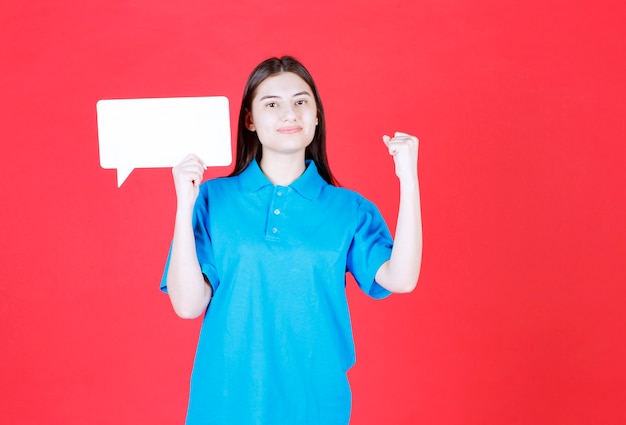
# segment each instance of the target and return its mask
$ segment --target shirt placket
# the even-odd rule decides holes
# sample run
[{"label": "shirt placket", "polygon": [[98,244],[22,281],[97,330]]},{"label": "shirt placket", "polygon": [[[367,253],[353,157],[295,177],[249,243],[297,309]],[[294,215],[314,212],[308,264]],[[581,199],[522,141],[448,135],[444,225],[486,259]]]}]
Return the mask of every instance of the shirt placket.
[{"label": "shirt placket", "polygon": [[267,213],[266,240],[275,241],[280,241],[282,233],[284,232],[284,211],[287,195],[290,190],[288,187],[276,186],[273,191],[271,201]]}]

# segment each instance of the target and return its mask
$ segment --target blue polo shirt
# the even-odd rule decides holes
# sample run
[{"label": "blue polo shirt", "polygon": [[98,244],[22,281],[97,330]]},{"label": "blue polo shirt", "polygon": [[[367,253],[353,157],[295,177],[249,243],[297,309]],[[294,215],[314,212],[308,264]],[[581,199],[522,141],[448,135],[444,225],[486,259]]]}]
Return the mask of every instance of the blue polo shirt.
[{"label": "blue polo shirt", "polygon": [[[345,288],[346,271],[351,272],[361,289],[373,298],[382,298],[390,294],[373,280],[377,271],[390,256],[393,241],[384,220],[375,206],[356,192],[327,184],[320,176],[314,163],[308,160],[305,172],[289,186],[275,186],[265,176],[255,160],[239,176],[209,180],[201,185],[194,212],[194,227],[198,260],[213,289],[213,295],[203,321],[191,379],[187,424],[251,425],[255,424],[338,425],[349,423],[352,396],[345,373],[355,362],[354,345]],[[167,264],[160,289],[166,291]]]}]

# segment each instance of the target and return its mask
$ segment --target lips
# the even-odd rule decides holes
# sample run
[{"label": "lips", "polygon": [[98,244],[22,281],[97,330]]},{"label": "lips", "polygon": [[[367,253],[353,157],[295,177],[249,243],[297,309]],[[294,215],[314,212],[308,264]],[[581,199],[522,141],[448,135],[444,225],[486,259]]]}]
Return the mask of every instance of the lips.
[{"label": "lips", "polygon": [[278,129],[278,132],[282,134],[293,134],[302,131],[302,127],[298,126],[286,126]]}]

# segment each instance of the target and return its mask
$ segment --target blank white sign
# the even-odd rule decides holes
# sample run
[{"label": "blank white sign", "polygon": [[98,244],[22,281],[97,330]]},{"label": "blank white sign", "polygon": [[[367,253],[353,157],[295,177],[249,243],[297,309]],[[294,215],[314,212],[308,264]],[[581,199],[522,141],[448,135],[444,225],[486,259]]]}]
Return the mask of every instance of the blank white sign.
[{"label": "blank white sign", "polygon": [[99,100],[96,105],[101,166],[106,169],[117,169],[118,188],[135,168],[153,168],[172,167],[179,163],[187,154],[194,153],[200,157],[207,166],[228,166],[232,161],[230,123],[228,98],[221,96],[206,97],[157,98],[135,99],[121,99]]}]

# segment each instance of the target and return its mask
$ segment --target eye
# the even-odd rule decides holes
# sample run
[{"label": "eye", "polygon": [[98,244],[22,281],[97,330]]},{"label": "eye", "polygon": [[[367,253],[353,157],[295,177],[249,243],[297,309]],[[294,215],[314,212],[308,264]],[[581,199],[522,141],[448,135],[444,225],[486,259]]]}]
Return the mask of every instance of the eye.
[{"label": "eye", "polygon": [[305,99],[298,99],[300,100],[296,100],[295,103],[296,105],[301,106],[307,103],[307,100]]},{"label": "eye", "polygon": [[265,106],[270,108],[274,108],[278,106],[279,105],[275,102],[268,102]]}]

